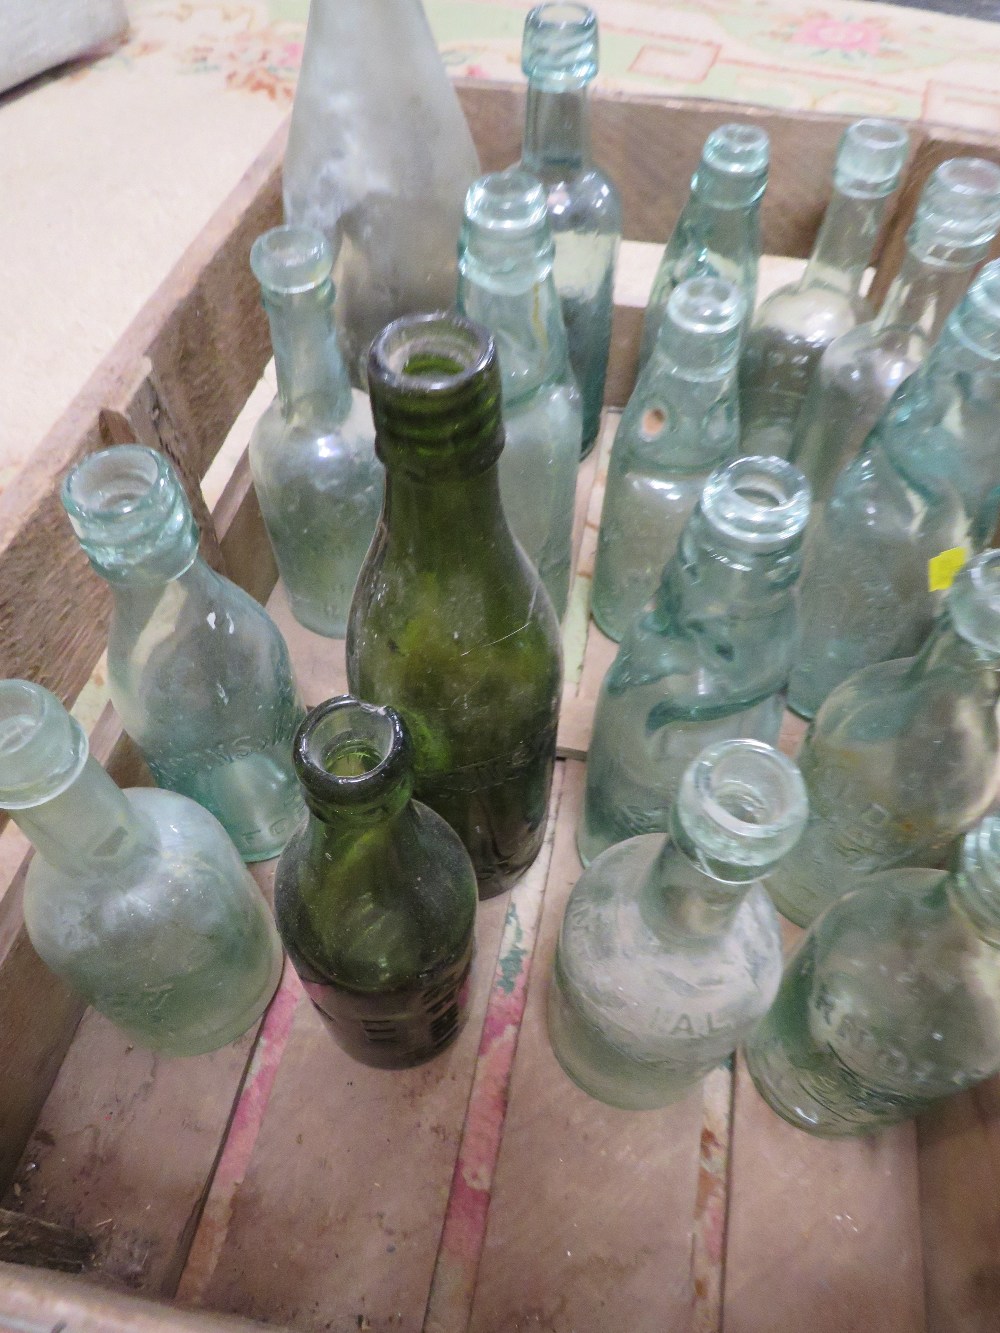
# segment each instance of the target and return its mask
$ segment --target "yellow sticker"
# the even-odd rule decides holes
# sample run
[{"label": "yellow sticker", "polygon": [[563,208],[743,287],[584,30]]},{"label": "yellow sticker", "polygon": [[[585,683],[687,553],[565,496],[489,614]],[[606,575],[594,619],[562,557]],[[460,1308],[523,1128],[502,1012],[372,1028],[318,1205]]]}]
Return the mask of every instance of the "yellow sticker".
[{"label": "yellow sticker", "polygon": [[962,546],[944,550],[928,561],[928,585],[930,591],[946,591],[951,587],[957,574],[966,562],[967,552]]}]

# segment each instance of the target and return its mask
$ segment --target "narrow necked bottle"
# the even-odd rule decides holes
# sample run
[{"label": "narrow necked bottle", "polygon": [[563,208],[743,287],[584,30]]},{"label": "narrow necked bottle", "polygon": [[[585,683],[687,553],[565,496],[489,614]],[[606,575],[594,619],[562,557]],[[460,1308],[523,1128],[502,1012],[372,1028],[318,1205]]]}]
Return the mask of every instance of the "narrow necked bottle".
[{"label": "narrow necked bottle", "polygon": [[836,338],[823,353],[798,421],[791,456],[809,478],[815,502],[826,501],[841,470],[858,452],[895,390],[923,361],[967,285],[972,268],[983,259],[1000,222],[1000,167],[983,159],[961,158],[946,160],[928,179],[907,237],[907,254],[876,318]]},{"label": "narrow necked bottle", "polygon": [[672,292],[680,283],[692,277],[723,278],[737,285],[745,301],[745,319],[751,316],[755,306],[761,244],[759,212],[768,177],[770,143],[766,131],[755,125],[732,124],[721,125],[707,137],[698,166],[691,180],[691,192],[664,251],[645,312],[639,359],[640,371],[649,360]]},{"label": "narrow necked bottle", "polygon": [[153,789],[120,790],[90,754],[83,730],[49,691],[23,680],[0,681],[0,803],[35,847],[24,889],[24,919],[30,939],[43,961],[85,1000],[140,1045],[170,1056],[196,1055],[225,1045],[247,1030],[261,1015],[278,984],[283,957],[267,904],[222,827],[210,813],[181,795]]},{"label": "narrow necked bottle", "polygon": [[741,418],[744,452],[789,456],[796,424],[819,358],[830,343],[869,316],[859,290],[877,238],[887,198],[896,188],[908,150],[908,134],[901,126],[887,121],[866,118],[849,126],[841,139],[834,170],[834,189],[812,254],[800,280],[773,293],[758,309],[746,339],[740,369]]},{"label": "narrow necked bottle", "polygon": [[256,426],[249,445],[250,466],[263,515],[292,612],[300,623],[320,634],[342,638],[356,578],[373,533],[381,503],[382,469],[374,453],[374,432],[367,396],[351,387],[341,356],[333,320],[332,254],[323,234],[312,228],[281,226],[262,234],[252,246],[250,261],[261,288],[270,324],[279,392]]},{"label": "narrow necked bottle", "polygon": [[735,1050],[771,1005],[781,977],[781,936],[777,918],[760,881],[796,841],[807,813],[803,785],[793,762],[769,746],[750,740],[731,740],[711,746],[696,758],[685,773],[671,817],[669,834],[635,837],[606,851],[585,871],[570,894],[558,942],[548,1006],[549,1036],[562,1068],[584,1090],[600,1100],[625,1109],[654,1109],[677,1099]]},{"label": "narrow necked bottle", "polygon": [[664,567],[674,554],[680,534],[711,471],[738,452],[740,435],[736,375],[742,323],[746,308],[740,291],[730,282],[715,278],[691,278],[671,292],[656,345],[619,422],[609,464],[598,541],[591,600],[594,619],[605,634],[618,642],[654,594]]},{"label": "narrow necked bottle", "polygon": [[384,1068],[405,1068],[433,1057],[453,1041],[463,1024],[473,954],[477,891],[474,868],[457,834],[429,808],[412,799],[413,773],[410,742],[398,713],[342,695],[311,710],[295,738],[295,764],[310,816],[282,854],[275,881],[275,909],[282,940],[310,998],[327,1021],[336,1042],[360,1062]]},{"label": "narrow necked bottle", "polygon": [[591,451],[599,430],[611,332],[614,269],[622,233],[622,210],[617,188],[591,159],[586,91],[598,70],[598,26],[595,11],[575,2],[536,5],[526,17],[522,48],[522,68],[528,79],[527,110],[521,166],[541,181],[547,193],[549,215],[555,239],[555,282],[561,301],[571,364],[583,398],[583,453]]},{"label": "narrow necked bottle", "polygon": [[285,641],[265,611],[240,588],[208,567],[198,555],[198,534],[184,490],[166,457],[153,449],[125,444],[90,455],[70,471],[63,484],[62,500],[92,567],[111,584],[114,606],[108,645],[108,690],[125,728],[143,754],[158,785],[193,798],[220,819],[245,860],[262,860],[278,854],[302,816],[302,804],[292,766],[291,742],[302,715]]},{"label": "narrow necked bottle", "polygon": [[445,818],[469,849],[483,896],[504,890],[532,862],[542,843],[552,776],[561,674],[558,622],[543,583],[512,535],[501,505],[497,464],[503,447],[500,371],[493,339],[483,327],[458,315],[438,314],[403,318],[383,330],[370,350],[369,373],[378,453],[386,468],[385,500],[375,539],[359,578],[348,624],[347,669],[352,694],[396,707],[403,718],[414,746],[415,795]]},{"label": "narrow necked bottle", "polygon": [[796,609],[794,587],[799,571],[800,546],[809,508],[808,489],[798,470],[780,458],[741,458],[711,476],[683,533],[678,550],[664,570],[653,609],[634,620],[602,684],[588,753],[586,797],[577,839],[584,865],[612,844],[638,834],[666,831],[671,807],[688,763],[708,744],[721,739],[745,736],[776,744],[783,708],[781,692],[787,682],[795,640]]},{"label": "narrow necked bottle", "polygon": [[538,569],[560,619],[566,610],[569,591],[576,484],[582,437],[582,401],[569,363],[565,331],[553,276],[554,247],[543,187],[526,173],[512,169],[482,177],[468,192],[459,249],[459,311],[486,326],[494,336],[500,361],[505,446],[499,463],[502,504],[514,534]]},{"label": "narrow necked bottle", "polygon": [[852,676],[831,693],[809,729],[798,760],[810,794],[810,820],[802,840],[768,886],[780,912],[804,926],[835,899],[857,886],[864,876],[901,865],[935,865],[955,837],[983,815],[995,797],[999,748],[996,708],[1000,685],[1000,551],[982,554],[958,574],[937,627],[917,657],[879,663]]}]

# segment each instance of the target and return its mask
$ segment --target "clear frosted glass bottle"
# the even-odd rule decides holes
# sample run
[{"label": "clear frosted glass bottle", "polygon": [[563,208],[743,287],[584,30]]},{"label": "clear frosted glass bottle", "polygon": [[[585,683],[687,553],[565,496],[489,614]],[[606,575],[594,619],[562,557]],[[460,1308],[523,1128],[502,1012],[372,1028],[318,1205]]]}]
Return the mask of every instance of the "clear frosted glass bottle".
[{"label": "clear frosted glass bottle", "polygon": [[685,524],[711,471],[740,450],[736,370],[745,305],[737,288],[727,280],[693,277],[672,291],[656,346],[619,421],[608,469],[591,594],[592,613],[602,632],[618,642],[655,592],[665,564],[672,557]]},{"label": "clear frosted glass bottle", "polygon": [[908,151],[908,136],[904,127],[885,120],[865,119],[850,125],[841,138],[834,169],[834,191],[802,279],[773,293],[758,309],[745,341],[740,370],[741,419],[744,453],[789,456],[796,425],[815,367],[826,346],[871,315],[858,291],[875,245],[888,196],[896,189]]},{"label": "clear frosted glass bottle", "polygon": [[291,741],[304,711],[298,699],[286,645],[275,624],[254,599],[206,565],[198,555],[198,534],[185,493],[165,455],[142,446],[122,445],[90,455],[66,475],[61,498],[92,567],[112,585],[114,608],[108,642],[108,691],[126,730],[141,750],[158,785],[193,798],[221,821],[245,860],[264,860],[279,853],[304,812],[291,760]]},{"label": "clear frosted glass bottle", "polygon": [[511,529],[541,574],[559,618],[565,613],[569,591],[576,484],[582,437],[582,401],[569,363],[565,331],[553,276],[554,247],[543,187],[528,174],[514,169],[481,177],[469,190],[459,248],[459,311],[489,328],[495,340],[500,361],[505,442],[499,465],[502,501]]},{"label": "clear frosted glass bottle", "polygon": [[638,365],[640,372],[651,356],[671,292],[682,282],[693,277],[719,277],[736,284],[745,299],[745,318],[749,318],[755,307],[761,242],[759,209],[767,183],[770,145],[767,133],[756,125],[722,124],[707,137],[698,167],[691,179],[691,194],[679,217],[659,265],[645,313]]},{"label": "clear frosted glass bottle", "polygon": [[857,886],[865,875],[899,866],[936,864],[953,839],[987,811],[996,793],[999,749],[996,707],[1000,686],[1000,550],[980,555],[956,577],[937,627],[917,657],[879,663],[852,676],[832,692],[811,725],[798,759],[810,798],[810,820],[800,843],[768,886],[780,912],[799,925],[807,924],[832,901]]},{"label": "clear frosted glass bottle", "polygon": [[622,209],[616,186],[591,159],[586,91],[598,71],[598,28],[596,13],[580,3],[552,3],[531,8],[524,25],[521,66],[528,79],[527,109],[521,166],[540,180],[546,191],[556,250],[554,272],[568,338],[570,361],[583,398],[583,453],[591,451],[599,430],[611,332],[614,269],[622,233]]},{"label": "clear frosted glass bottle", "polygon": [[794,763],[771,747],[751,740],[730,740],[707,748],[686,770],[671,818],[670,834],[635,837],[606,851],[584,872],[571,893],[563,919],[549,991],[548,1024],[553,1049],[564,1070],[586,1093],[624,1109],[654,1109],[679,1098],[739,1045],[770,1006],[782,975],[780,925],[760,881],[796,840],[806,815],[805,791]]},{"label": "clear frosted glass bottle", "polygon": [[91,756],[82,729],[49,691],[23,680],[0,681],[0,802],[35,847],[24,887],[24,917],[29,936],[41,959],[75,991],[138,1044],[169,1056],[192,1056],[224,1046],[248,1029],[261,1015],[277,986],[282,966],[281,950],[269,909],[223,828],[207,811],[181,795],[152,789],[121,791]]},{"label": "clear frosted glass bottle", "polygon": [[670,810],[686,767],[705,746],[717,740],[747,736],[776,743],[783,709],[782,697],[795,643],[796,609],[794,587],[799,572],[800,546],[809,508],[808,489],[799,471],[782,459],[745,457],[712,474],[684,531],[677,553],[666,566],[653,609],[634,620],[600,688],[588,754],[586,795],[577,841],[585,865],[609,846],[634,835],[667,830]]},{"label": "clear frosted glass bottle", "polygon": [[405,313],[451,307],[456,289],[455,245],[465,192],[481,171],[468,127],[438,53],[420,0],[312,0],[284,164],[285,221],[323,229],[332,247],[337,293],[336,316],[345,358],[354,383],[363,384],[368,346],[384,324]]},{"label": "clear frosted glass bottle", "polygon": [[943,162],[928,179],[907,237],[907,254],[876,318],[836,338],[823,353],[798,420],[791,456],[809,479],[815,503],[826,501],[842,468],[856,455],[896,389],[924,360],[948,316],[966,289],[972,268],[983,259],[1000,222],[1000,167],[983,159],[959,158]]},{"label": "clear frosted glass bottle", "polygon": [[263,515],[292,612],[303,625],[320,634],[342,638],[356,578],[374,532],[382,496],[383,472],[374,452],[374,431],[367,396],[351,388],[341,356],[333,321],[332,255],[323,234],[312,228],[282,226],[262,234],[253,245],[249,261],[260,284],[270,324],[279,393],[255,427],[249,446],[250,466]]},{"label": "clear frosted glass bottle", "polygon": [[789,685],[789,706],[810,718],[835,686],[863,666],[916,652],[930,631],[942,597],[929,576],[929,562],[945,551],[979,549],[992,531],[1000,482],[1000,260],[983,268],[952,315],[928,360],[898,389],[859,456],[839,475],[827,504],[814,509],[806,542],[801,587],[800,641]]}]

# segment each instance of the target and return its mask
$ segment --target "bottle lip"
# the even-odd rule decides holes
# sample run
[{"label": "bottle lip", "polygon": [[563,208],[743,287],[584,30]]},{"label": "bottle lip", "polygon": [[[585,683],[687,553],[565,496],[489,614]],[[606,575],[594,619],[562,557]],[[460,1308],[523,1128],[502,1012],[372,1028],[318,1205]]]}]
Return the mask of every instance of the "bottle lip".
[{"label": "bottle lip", "polygon": [[1000,166],[982,158],[959,157],[949,159],[939,165],[925,183],[907,239],[909,244],[918,248],[939,244],[961,247],[977,247],[985,245],[1000,227]]},{"label": "bottle lip", "polygon": [[487,173],[475,179],[465,197],[464,218],[468,226],[492,236],[515,237],[549,232],[546,194],[540,180],[517,166],[502,171]]},{"label": "bottle lip", "polygon": [[543,91],[557,92],[583,88],[593,80],[598,70],[598,23],[596,13],[585,4],[558,1],[535,6],[529,11],[524,24],[522,46],[522,70],[532,84]]},{"label": "bottle lip", "polygon": [[745,456],[716,469],[705,483],[699,505],[702,514],[711,527],[728,539],[742,547],[761,552],[775,551],[789,544],[803,533],[810,513],[811,495],[808,482],[800,470],[788,461],[775,456]]},{"label": "bottle lip", "polygon": [[314,290],[330,280],[333,266],[333,255],[329,242],[321,231],[309,226],[285,224],[270,229],[256,238],[250,251],[250,264],[255,277],[267,293],[280,297],[300,294]]},{"label": "bottle lip", "polygon": [[0,807],[11,811],[31,808],[50,801],[67,789],[81,771],[89,756],[89,742],[79,722],[68,713],[55,695],[40,685],[21,679],[0,680]]},{"label": "bottle lip", "polygon": [[844,131],[838,148],[834,171],[834,184],[840,192],[859,198],[882,198],[895,190],[909,151],[909,133],[901,123],[879,118],[864,118],[854,122]]},{"label": "bottle lip", "polygon": [[[493,336],[485,327],[457,312],[436,311],[402,316],[384,327],[372,342],[368,359],[368,380],[403,393],[418,392],[432,397],[451,395],[470,384],[497,359]],[[409,369],[415,361],[424,364],[424,369]]]},{"label": "bottle lip", "polygon": [[[402,718],[391,707],[372,705],[350,695],[340,695],[327,700],[310,710],[298,728],[293,741],[293,760],[296,772],[307,794],[319,803],[343,808],[369,807],[408,779],[411,771],[410,743]],[[378,757],[362,774],[336,774],[328,766],[340,754],[357,756],[362,743]]]},{"label": "bottle lip", "polygon": [[674,288],[667,301],[667,316],[678,329],[701,336],[726,334],[740,328],[746,314],[746,300],[741,290],[735,283],[721,277],[697,276],[683,281]]}]

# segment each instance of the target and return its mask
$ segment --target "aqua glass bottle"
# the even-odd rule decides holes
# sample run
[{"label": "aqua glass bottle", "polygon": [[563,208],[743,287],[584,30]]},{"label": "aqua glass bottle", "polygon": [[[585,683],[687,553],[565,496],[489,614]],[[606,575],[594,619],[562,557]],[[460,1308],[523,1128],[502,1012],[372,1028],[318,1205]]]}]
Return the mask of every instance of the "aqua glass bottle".
[{"label": "aqua glass bottle", "polygon": [[397,712],[341,695],[311,710],[295,738],[295,764],[310,816],[282,854],[275,880],[275,910],[282,940],[311,1000],[326,1020],[334,1038],[354,1059],[386,1069],[407,1067],[433,1057],[453,1041],[465,1021],[478,891],[473,866],[457,834],[428,807],[413,800],[413,757],[407,733]]},{"label": "aqua glass bottle", "polygon": [[500,373],[495,344],[485,328],[460,316],[441,313],[403,318],[384,329],[371,348],[368,373],[379,455],[386,467],[385,501],[376,536],[360,575],[347,628],[347,669],[350,692],[361,699],[388,704],[401,714],[414,746],[415,796],[440,814],[462,838],[475,866],[482,897],[505,890],[533,862],[543,839],[554,761],[561,674],[558,622],[540,577],[511,534],[501,505],[498,464],[503,446]]},{"label": "aqua glass bottle", "polygon": [[742,323],[746,308],[740,291],[728,280],[692,277],[672,291],[654,351],[638,381],[619,422],[609,462],[592,585],[591,608],[596,623],[607,636],[618,642],[655,592],[665,565],[672,557],[685,524],[710,473],[739,451],[739,422],[736,377]]},{"label": "aqua glass bottle", "polygon": [[732,123],[719,126],[705,140],[699,165],[691,179],[691,191],[660,261],[644,317],[638,366],[641,372],[652,352],[672,291],[682,282],[693,277],[721,277],[735,284],[743,295],[747,319],[755,308],[761,243],[759,210],[768,179],[770,145],[767,133],[758,126]]},{"label": "aqua glass bottle", "polygon": [[533,7],[525,20],[522,49],[522,68],[528,79],[527,109],[521,166],[540,180],[546,190],[550,220],[555,238],[555,282],[561,301],[571,364],[583,398],[583,453],[588,453],[595,443],[599,429],[611,335],[614,269],[622,233],[622,210],[617,188],[591,158],[586,90],[598,70],[598,26],[595,11],[577,3],[551,3]]},{"label": "aqua glass bottle", "polygon": [[495,339],[500,362],[505,446],[499,463],[502,504],[515,536],[538,569],[560,619],[565,613],[569,592],[576,485],[582,435],[582,403],[568,358],[566,335],[553,277],[554,248],[542,186],[526,173],[514,169],[481,177],[469,190],[459,248],[459,311],[487,327]]},{"label": "aqua glass bottle", "polygon": [[69,472],[62,486],[63,503],[92,567],[111,584],[114,606],[108,645],[108,692],[125,728],[140,749],[158,785],[193,798],[220,819],[245,861],[264,860],[278,854],[302,817],[303,807],[292,765],[291,742],[304,711],[298,698],[285,641],[271,619],[252,597],[207,566],[198,554],[198,534],[185,493],[165,455],[142,446],[122,445],[90,455]]},{"label": "aqua glass bottle", "polygon": [[712,474],[684,531],[677,552],[665,568],[653,608],[634,620],[600,688],[588,754],[586,795],[578,836],[579,853],[585,865],[611,845],[634,835],[667,830],[669,813],[686,767],[705,746],[722,739],[745,736],[776,744],[783,710],[783,697],[796,637],[795,585],[799,571],[801,541],[809,510],[808,489],[799,471],[782,459],[750,457],[738,460]]},{"label": "aqua glass bottle", "polygon": [[565,1072],[589,1095],[624,1109],[654,1109],[677,1099],[735,1050],[769,1008],[781,978],[780,927],[761,880],[795,842],[806,816],[805,791],[794,763],[768,745],[750,740],[729,740],[709,747],[687,768],[671,814],[669,835],[638,836],[609,849],[586,869],[570,894],[560,932],[548,1002],[548,1027],[553,1049]]},{"label": "aqua glass bottle", "polygon": [[245,1032],[261,1015],[277,986],[282,966],[281,948],[267,904],[222,827],[207,811],[181,795],[153,789],[120,790],[90,754],[84,731],[48,690],[23,680],[0,681],[0,802],[36,849],[24,885],[24,919],[29,936],[39,956],[62,980],[139,1045],[169,1056],[197,1055],[223,1046]]},{"label": "aqua glass bottle", "polygon": [[921,364],[967,286],[972,269],[983,259],[1000,223],[1000,167],[981,158],[955,158],[942,163],[928,179],[907,237],[907,254],[875,320],[858,326],[834,340],[823,353],[798,420],[790,457],[809,478],[815,503],[826,501],[841,470],[858,452],[899,384]]},{"label": "aqua glass bottle", "polygon": [[789,456],[798,418],[816,366],[826,346],[871,315],[859,290],[875,245],[888,196],[896,189],[909,147],[906,129],[887,120],[863,119],[848,127],[841,139],[834,170],[834,190],[811,256],[800,281],[776,290],[758,309],[746,338],[740,368],[741,420],[744,452]]}]

